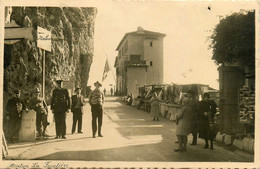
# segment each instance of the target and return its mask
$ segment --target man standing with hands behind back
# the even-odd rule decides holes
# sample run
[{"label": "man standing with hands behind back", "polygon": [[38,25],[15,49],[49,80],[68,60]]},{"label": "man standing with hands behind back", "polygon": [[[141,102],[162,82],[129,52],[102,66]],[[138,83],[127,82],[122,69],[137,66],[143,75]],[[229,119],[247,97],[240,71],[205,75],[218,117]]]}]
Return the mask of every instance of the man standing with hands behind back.
[{"label": "man standing with hands behind back", "polygon": [[56,138],[62,137],[64,139],[66,139],[65,134],[66,136],[66,112],[68,112],[70,108],[70,99],[69,95],[68,90],[63,88],[63,80],[56,80],[57,86],[57,88],[53,90],[53,92],[51,100],[51,109],[53,112],[55,120],[56,135],[55,139]]},{"label": "man standing with hands behind back", "polygon": [[81,88],[79,87],[78,86],[75,90],[76,94],[71,97],[72,102],[71,109],[71,110],[73,114],[73,121],[72,130],[72,134],[74,134],[76,127],[77,121],[78,123],[78,133],[83,133],[81,129],[82,129],[82,121],[83,107],[85,104],[83,96],[81,94]]},{"label": "man standing with hands behind back", "polygon": [[100,87],[103,85],[98,81],[94,83],[95,89],[92,91],[91,92],[89,96],[89,102],[91,106],[92,116],[92,127],[93,137],[94,139],[96,134],[97,128],[96,120],[98,119],[98,135],[99,137],[103,137],[101,133],[102,121],[103,116],[103,112],[104,94],[101,92]]}]

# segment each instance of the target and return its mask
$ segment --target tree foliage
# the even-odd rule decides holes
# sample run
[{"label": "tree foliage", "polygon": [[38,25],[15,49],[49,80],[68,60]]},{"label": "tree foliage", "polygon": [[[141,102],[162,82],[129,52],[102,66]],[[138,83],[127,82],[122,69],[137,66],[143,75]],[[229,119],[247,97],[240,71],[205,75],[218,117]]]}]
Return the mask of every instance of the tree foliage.
[{"label": "tree foliage", "polygon": [[213,54],[212,59],[215,60],[216,64],[231,63],[236,63],[247,66],[254,66],[255,62],[255,11],[240,11],[240,12],[232,14],[221,19],[219,24],[215,28],[212,35],[210,36],[211,42],[210,46],[213,50]]}]

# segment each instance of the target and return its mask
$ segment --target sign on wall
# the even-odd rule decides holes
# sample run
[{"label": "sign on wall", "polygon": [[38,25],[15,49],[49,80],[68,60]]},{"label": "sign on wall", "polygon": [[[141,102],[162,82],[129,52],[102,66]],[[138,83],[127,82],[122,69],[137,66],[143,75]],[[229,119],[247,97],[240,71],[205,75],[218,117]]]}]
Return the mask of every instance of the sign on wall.
[{"label": "sign on wall", "polygon": [[38,26],[37,29],[37,47],[39,47],[40,48],[51,52],[51,32],[45,29]]}]

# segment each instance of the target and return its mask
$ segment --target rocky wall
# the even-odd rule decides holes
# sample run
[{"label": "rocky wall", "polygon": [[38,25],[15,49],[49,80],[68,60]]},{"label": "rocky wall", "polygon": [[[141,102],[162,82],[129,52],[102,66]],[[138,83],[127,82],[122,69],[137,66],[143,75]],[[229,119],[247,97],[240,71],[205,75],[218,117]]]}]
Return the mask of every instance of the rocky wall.
[{"label": "rocky wall", "polygon": [[46,99],[48,103],[50,101],[51,93],[55,86],[55,79],[61,78],[67,81],[73,81],[84,89],[87,86],[91,64],[93,59],[94,47],[94,23],[97,10],[98,9],[89,7],[79,8],[65,7],[61,8],[57,7],[7,7],[5,13],[5,24],[13,20],[19,25],[23,27],[34,27],[34,32],[33,33],[35,40],[30,40],[24,39],[12,45],[5,45],[4,52],[4,106],[6,101],[6,100],[10,98],[14,89],[22,89],[22,96],[24,99],[28,98],[36,87],[41,88],[42,78],[42,63],[43,53],[41,49],[37,48],[36,38],[37,25],[52,32],[52,51],[50,52],[46,51]]}]

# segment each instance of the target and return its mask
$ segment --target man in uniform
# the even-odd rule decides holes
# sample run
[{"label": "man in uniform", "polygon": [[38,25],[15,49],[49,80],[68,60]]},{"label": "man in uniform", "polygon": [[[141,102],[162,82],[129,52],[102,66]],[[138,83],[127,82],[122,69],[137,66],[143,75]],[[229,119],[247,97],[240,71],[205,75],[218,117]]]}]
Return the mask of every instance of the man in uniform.
[{"label": "man in uniform", "polygon": [[73,95],[71,98],[72,101],[71,110],[73,114],[73,121],[72,130],[72,134],[74,134],[76,127],[77,121],[78,123],[78,133],[83,133],[81,129],[82,129],[82,121],[83,107],[85,104],[83,96],[81,94],[81,89],[82,88],[78,87],[75,89],[76,95]]},{"label": "man in uniform", "polygon": [[63,88],[63,80],[56,80],[57,86],[57,88],[53,90],[53,92],[51,100],[51,109],[53,112],[55,120],[56,135],[55,139],[56,138],[62,137],[64,139],[66,139],[65,134],[66,136],[66,112],[68,112],[70,108],[70,99],[69,95],[68,90]]},{"label": "man in uniform", "polygon": [[196,100],[195,96],[195,92],[193,90],[189,90],[187,93],[188,97],[190,101],[188,105],[190,108],[191,106],[192,113],[191,130],[192,136],[193,134],[193,139],[191,145],[195,145],[197,144],[198,122],[198,100]]},{"label": "man in uniform", "polygon": [[[46,103],[44,99],[40,97],[40,91],[37,87],[36,90],[33,95],[32,100],[30,102],[30,108],[34,110],[36,113],[36,128],[38,133],[38,137],[40,138],[47,137],[46,132],[45,134],[46,129],[49,124],[47,120],[48,112],[47,104]],[[43,126],[43,130],[42,128]]]},{"label": "man in uniform", "polygon": [[21,93],[20,90],[15,90],[14,93],[14,97],[10,99],[7,103],[6,109],[7,113],[6,117],[9,122],[8,131],[8,140],[9,142],[13,142],[17,140],[18,140],[20,127],[21,127],[21,121],[22,111],[26,109],[26,108],[23,101],[20,98]]},{"label": "man in uniform", "polygon": [[97,129],[97,125],[96,122],[98,118],[98,135],[99,137],[103,137],[101,133],[102,122],[103,112],[104,95],[100,89],[100,87],[103,85],[98,81],[94,83],[94,84],[96,88],[92,91],[91,92],[89,96],[89,102],[91,106],[92,116],[92,126],[93,138],[95,138],[96,133]]}]

